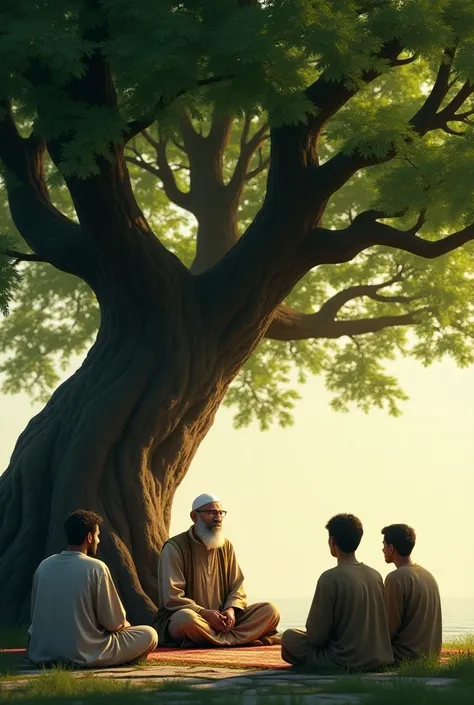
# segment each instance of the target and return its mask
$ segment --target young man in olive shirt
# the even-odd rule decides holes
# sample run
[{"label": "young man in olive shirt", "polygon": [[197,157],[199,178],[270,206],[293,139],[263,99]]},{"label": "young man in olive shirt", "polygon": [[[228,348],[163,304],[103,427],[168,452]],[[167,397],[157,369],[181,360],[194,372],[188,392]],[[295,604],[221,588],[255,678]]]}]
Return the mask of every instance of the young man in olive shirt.
[{"label": "young man in olive shirt", "polygon": [[363,534],[361,521],[351,514],[341,514],[331,518],[326,527],[329,534],[329,547],[332,556],[337,559],[337,566],[323,573],[318,581],[315,594],[306,625],[306,631],[289,630],[284,633],[282,639],[282,658],[289,663],[322,670],[368,670],[377,669],[393,663],[393,657],[385,610],[383,581],[379,573],[356,559],[355,552],[359,545]]},{"label": "young man in olive shirt", "polygon": [[416,535],[414,530],[406,524],[393,524],[382,529],[383,539],[383,550],[385,561],[396,565],[396,570],[388,574],[385,583],[386,606],[390,634],[395,660],[399,661],[440,654],[442,642],[442,620],[440,596],[438,586],[432,574],[412,561],[411,554],[416,542]]}]

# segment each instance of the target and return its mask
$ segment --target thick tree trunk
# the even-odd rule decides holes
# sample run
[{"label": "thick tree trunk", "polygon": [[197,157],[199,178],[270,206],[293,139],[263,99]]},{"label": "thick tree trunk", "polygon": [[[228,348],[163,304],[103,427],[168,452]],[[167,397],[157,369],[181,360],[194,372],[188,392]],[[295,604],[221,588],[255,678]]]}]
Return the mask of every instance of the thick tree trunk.
[{"label": "thick tree trunk", "polygon": [[155,305],[117,306],[118,295],[114,296],[114,305],[102,307],[102,325],[97,339],[81,368],[57,390],[43,411],[31,421],[17,442],[9,467],[0,479],[0,623],[3,627],[27,622],[31,581],[38,563],[46,556],[64,549],[63,522],[69,512],[80,507],[96,511],[105,518],[99,556],[106,560],[117,583],[132,623],[153,622],[157,601],[156,571],[159,552],[168,535],[173,496],[199,445],[212,424],[215,413],[231,379],[223,376],[213,358],[213,342],[200,319],[196,298],[181,291],[165,311],[157,314]]}]

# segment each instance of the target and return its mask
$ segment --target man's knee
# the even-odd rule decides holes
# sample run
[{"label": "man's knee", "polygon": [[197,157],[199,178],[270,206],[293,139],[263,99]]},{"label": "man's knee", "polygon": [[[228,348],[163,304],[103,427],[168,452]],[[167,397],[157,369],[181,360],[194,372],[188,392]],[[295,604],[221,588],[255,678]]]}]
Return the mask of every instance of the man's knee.
[{"label": "man's knee", "polygon": [[308,641],[306,635],[300,631],[292,629],[284,631],[281,638],[282,657],[287,663],[294,664],[301,664],[306,662]]},{"label": "man's knee", "polygon": [[285,631],[284,631],[281,637],[282,642],[281,640],[282,645],[285,649],[290,650],[292,645],[293,645],[294,641],[295,630],[290,629]]},{"label": "man's knee", "polygon": [[145,649],[150,650],[150,651],[156,648],[158,644],[158,636],[157,632],[153,627],[147,626],[143,626],[139,628],[143,631],[143,641],[145,645]]},{"label": "man's knee", "polygon": [[147,653],[153,650],[158,644],[158,634],[154,628],[146,625],[141,625],[139,626],[131,627],[126,630],[134,639],[137,650],[143,653]]},{"label": "man's knee", "polygon": [[199,620],[199,616],[197,612],[189,609],[180,609],[171,616],[168,626],[168,631],[173,638],[185,636],[188,631],[194,628],[194,626]]},{"label": "man's knee", "polygon": [[276,605],[271,602],[266,602],[268,603],[263,603],[265,604],[269,614],[272,618],[279,621],[280,619],[280,615],[279,610]]},{"label": "man's knee", "polygon": [[278,608],[273,603],[269,602],[264,602],[259,604],[259,611],[260,615],[264,615],[267,620],[269,624],[273,624],[275,628],[278,624],[280,619],[280,614]]},{"label": "man's knee", "polygon": [[158,644],[158,635],[155,629],[146,625],[128,627],[116,633],[116,637],[118,641],[118,647],[115,653],[107,664],[101,661],[99,665],[117,666],[125,663],[132,663],[139,659],[147,656]]}]

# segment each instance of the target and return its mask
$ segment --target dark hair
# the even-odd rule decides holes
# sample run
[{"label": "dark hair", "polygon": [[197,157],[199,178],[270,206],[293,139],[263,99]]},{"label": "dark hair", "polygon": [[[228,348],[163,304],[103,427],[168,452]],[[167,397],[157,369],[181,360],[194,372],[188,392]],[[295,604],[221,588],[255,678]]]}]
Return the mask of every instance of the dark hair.
[{"label": "dark hair", "polygon": [[405,524],[394,524],[383,528],[381,533],[383,534],[385,543],[388,545],[392,545],[400,556],[405,557],[410,555],[416,543],[416,534],[413,528]]},{"label": "dark hair", "polygon": [[95,527],[103,523],[103,518],[99,515],[91,511],[79,509],[71,513],[66,520],[64,524],[64,528],[69,546],[79,546],[83,544],[87,537],[88,533],[94,533]]},{"label": "dark hair", "polygon": [[345,553],[353,553],[358,547],[363,535],[363,527],[361,522],[358,518],[351,514],[338,514],[330,519],[326,526],[329,536],[333,538],[338,548]]}]

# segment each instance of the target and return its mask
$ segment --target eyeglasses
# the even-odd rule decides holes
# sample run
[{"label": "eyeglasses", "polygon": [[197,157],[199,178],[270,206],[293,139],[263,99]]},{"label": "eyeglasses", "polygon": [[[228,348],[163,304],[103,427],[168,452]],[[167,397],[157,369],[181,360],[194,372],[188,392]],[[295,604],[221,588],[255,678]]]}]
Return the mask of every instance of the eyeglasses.
[{"label": "eyeglasses", "polygon": [[208,514],[211,518],[216,519],[214,518],[220,517],[224,518],[227,514],[227,510],[198,510],[200,509],[196,510],[198,513],[204,513]]}]

